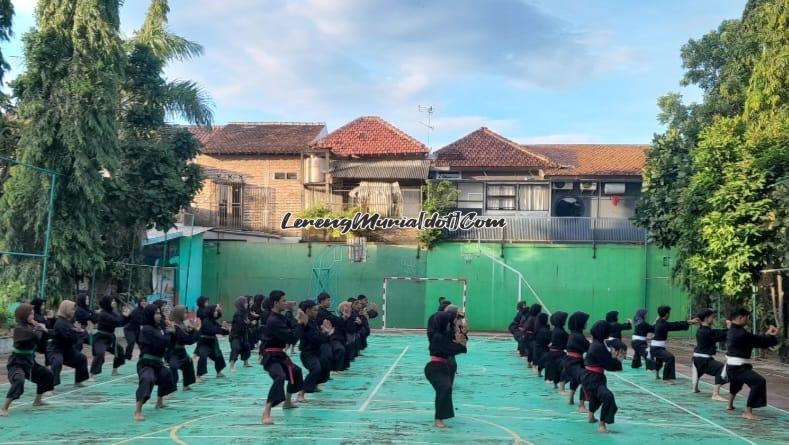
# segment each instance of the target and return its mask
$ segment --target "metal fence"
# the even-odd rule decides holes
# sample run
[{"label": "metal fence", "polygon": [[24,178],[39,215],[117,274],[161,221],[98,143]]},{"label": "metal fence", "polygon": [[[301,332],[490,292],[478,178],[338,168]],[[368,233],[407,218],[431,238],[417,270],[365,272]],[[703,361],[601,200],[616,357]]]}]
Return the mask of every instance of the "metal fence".
[{"label": "metal fence", "polygon": [[646,234],[645,230],[634,225],[629,219],[621,218],[556,217],[501,217],[508,223],[502,228],[492,228],[474,229],[466,231],[447,231],[447,239],[456,240],[503,241],[518,242],[598,242],[621,243],[644,243]]},{"label": "metal fence", "polygon": [[209,207],[192,207],[188,212],[195,215],[194,223],[195,225],[246,231],[269,231],[273,228],[270,221],[271,205],[270,189],[263,187],[239,183],[220,183],[212,182],[207,185],[209,189],[208,199]]}]

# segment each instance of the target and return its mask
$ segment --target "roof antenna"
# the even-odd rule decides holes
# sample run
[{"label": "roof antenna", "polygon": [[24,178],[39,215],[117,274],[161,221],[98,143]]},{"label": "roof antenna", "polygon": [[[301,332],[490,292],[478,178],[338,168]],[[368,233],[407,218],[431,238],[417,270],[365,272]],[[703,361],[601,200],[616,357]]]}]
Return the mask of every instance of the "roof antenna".
[{"label": "roof antenna", "polygon": [[427,122],[419,122],[428,128],[427,139],[427,144],[429,151],[432,151],[432,148],[430,144],[430,137],[431,133],[435,128],[431,123],[431,116],[434,111],[433,105],[422,106],[424,105],[418,105],[418,111],[422,113],[427,113]]}]

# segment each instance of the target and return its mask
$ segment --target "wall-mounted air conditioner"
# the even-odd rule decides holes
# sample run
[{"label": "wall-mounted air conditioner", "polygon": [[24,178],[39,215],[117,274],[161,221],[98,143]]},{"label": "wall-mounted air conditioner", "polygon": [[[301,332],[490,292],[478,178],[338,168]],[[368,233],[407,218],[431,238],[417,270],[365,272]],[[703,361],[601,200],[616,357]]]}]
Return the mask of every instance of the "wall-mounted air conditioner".
[{"label": "wall-mounted air conditioner", "polygon": [[552,182],[552,188],[555,190],[572,190],[573,188],[573,182]]},{"label": "wall-mounted air conditioner", "polygon": [[580,182],[580,187],[582,191],[595,191],[597,188],[597,183],[595,182]]},{"label": "wall-mounted air conditioner", "polygon": [[616,195],[620,195],[625,193],[626,187],[625,183],[606,183],[603,188],[604,194]]}]

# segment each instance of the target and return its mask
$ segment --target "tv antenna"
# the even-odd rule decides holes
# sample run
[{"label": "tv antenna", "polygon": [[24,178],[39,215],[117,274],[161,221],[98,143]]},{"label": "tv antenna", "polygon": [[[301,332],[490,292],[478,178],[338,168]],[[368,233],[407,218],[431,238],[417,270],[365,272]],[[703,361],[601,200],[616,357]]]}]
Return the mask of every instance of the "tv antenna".
[{"label": "tv antenna", "polygon": [[418,105],[418,111],[422,113],[427,113],[427,122],[419,122],[423,125],[428,128],[427,139],[427,145],[430,151],[432,148],[430,145],[430,136],[432,132],[435,128],[431,123],[431,117],[434,112],[434,109],[432,105],[422,106],[424,105]]}]

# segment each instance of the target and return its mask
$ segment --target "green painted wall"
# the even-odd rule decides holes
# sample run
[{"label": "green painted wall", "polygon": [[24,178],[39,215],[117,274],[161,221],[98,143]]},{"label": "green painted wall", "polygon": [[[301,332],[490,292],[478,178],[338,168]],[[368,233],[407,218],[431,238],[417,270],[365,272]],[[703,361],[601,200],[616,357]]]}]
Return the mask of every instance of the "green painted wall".
[{"label": "green painted wall", "polygon": [[179,255],[176,261],[178,265],[178,276],[177,280],[178,286],[179,304],[185,305],[191,309],[195,307],[197,298],[201,295],[202,289],[203,263],[203,235],[199,234],[191,237],[183,237],[179,238]]},{"label": "green painted wall", "polygon": [[[517,300],[517,276],[479,253],[477,244],[445,243],[417,256],[416,246],[369,245],[367,263],[348,263],[344,246],[334,247],[324,244],[262,244],[236,242],[207,242],[204,248],[202,289],[204,294],[230,308],[235,297],[245,294],[267,293],[273,289],[283,289],[293,301],[316,297],[318,277],[334,297],[334,303],[364,292],[374,303],[381,304],[383,276],[464,277],[469,281],[467,307],[471,329],[504,331],[512,318]],[[561,245],[515,244],[501,247],[496,244],[483,244],[481,248],[486,249],[523,274],[551,311],[588,311],[594,320],[603,318],[607,310],[620,310],[620,320],[628,319],[638,307],[648,307],[652,319],[660,303],[673,306],[674,319],[683,319],[687,313],[687,296],[669,282],[668,277],[673,258],[669,252],[651,247],[636,245]],[[438,296],[445,296],[458,305],[462,303],[462,287],[459,283],[439,282],[418,283],[392,281],[388,288],[388,313],[387,326],[408,328],[423,327],[426,319],[436,309]],[[528,303],[535,301],[525,285],[522,294]],[[380,326],[380,318],[372,324]]]}]

